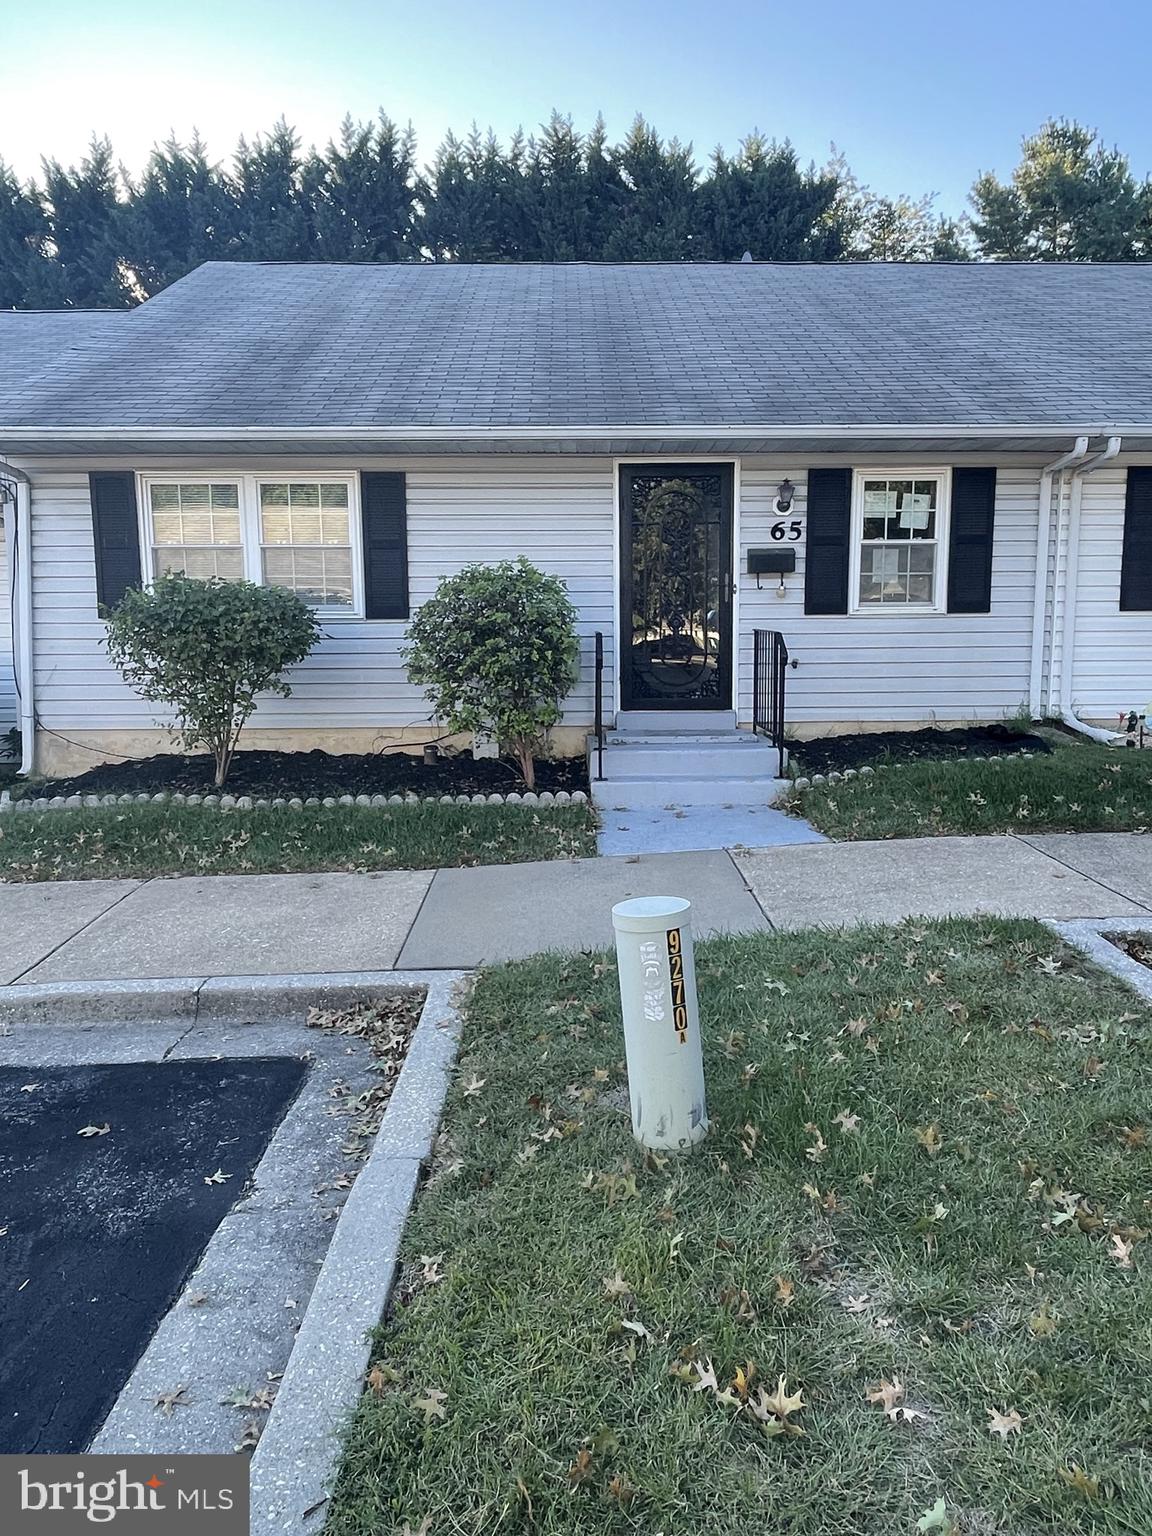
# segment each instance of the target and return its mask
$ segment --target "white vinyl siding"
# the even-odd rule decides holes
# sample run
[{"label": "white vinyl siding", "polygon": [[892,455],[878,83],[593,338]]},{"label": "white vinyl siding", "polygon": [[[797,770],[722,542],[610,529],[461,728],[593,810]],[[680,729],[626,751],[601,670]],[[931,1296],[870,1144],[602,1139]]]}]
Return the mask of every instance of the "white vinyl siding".
[{"label": "white vinyl siding", "polygon": [[[753,629],[780,629],[798,666],[787,674],[787,718],[794,725],[816,722],[846,730],[876,722],[929,723],[934,720],[995,720],[1015,713],[1028,694],[1035,539],[1039,499],[1039,467],[999,467],[997,480],[991,612],[967,615],[914,611],[821,616],[804,613],[804,571],[806,539],[777,546],[797,550],[797,571],[786,576],[786,597],[777,597],[778,576],[764,577],[758,592],[755,576],[746,575],[748,549],[773,546],[768,529],[777,521],[806,516],[807,465],[789,461],[746,458],[742,463],[740,536],[737,562],[739,593],[739,718],[745,724],[752,720]],[[793,507],[786,518],[774,511],[777,487],[786,474],[797,485]],[[842,455],[835,461],[847,465],[853,461]]]},{"label": "white vinyl siding", "polygon": [[[363,460],[360,467],[407,471],[409,588],[414,608],[432,595],[440,578],[469,562],[513,559],[522,554],[565,581],[579,613],[581,676],[565,711],[568,724],[588,721],[593,711],[593,635],[604,630],[610,667],[614,583],[612,466],[607,459],[461,459]],[[103,652],[104,625],[98,620],[87,470],[32,468],[32,491],[38,711],[48,729],[146,729],[156,724],[156,710],[126,686]],[[342,618],[326,627],[314,654],[291,674],[293,697],[262,702],[252,725],[264,728],[419,727],[429,722],[429,707],[420,690],[408,682],[401,657],[406,623]],[[306,467],[280,463],[256,468],[261,479],[287,481]],[[164,466],[192,480],[196,471],[181,465]]]},{"label": "white vinyl siding", "polygon": [[[0,508],[0,736],[17,725],[18,707],[14,677],[11,614],[11,592],[7,568],[7,554],[3,526],[3,510]],[[4,757],[4,747],[0,743],[0,758]]]},{"label": "white vinyl siding", "polygon": [[1135,708],[1142,710],[1152,699],[1152,613],[1120,612],[1119,599],[1127,470],[1122,462],[1107,465],[1084,479],[1081,525],[1076,627],[1071,694],[1074,710],[1083,718],[1109,726],[1116,724],[1119,711]]},{"label": "white vinyl siding", "polygon": [[[776,597],[778,578],[746,575],[748,548],[773,547],[771,523],[806,518],[806,461],[764,456],[742,459],[737,477],[739,544],[737,555],[738,704],[741,723],[751,720],[752,629],[779,628],[799,666],[787,674],[789,721],[848,729],[880,722],[929,723],[934,720],[994,720],[1014,714],[1028,693],[1040,460],[998,465],[991,610],[986,614],[903,613],[806,616],[803,601],[805,539],[777,546],[797,551],[797,571],[786,576],[786,598]],[[579,614],[581,673],[564,718],[571,725],[590,723],[593,711],[593,635],[604,631],[607,656],[606,705],[613,708],[615,584],[614,467],[609,458],[521,456],[497,459],[464,457],[361,461],[364,468],[403,469],[407,474],[410,587],[414,608],[431,596],[440,578],[467,563],[525,556],[565,581]],[[38,706],[48,729],[147,729],[156,723],[155,711],[124,684],[103,653],[104,628],[97,616],[87,469],[31,466]],[[1125,472],[1114,465],[1085,483],[1074,700],[1089,718],[1111,721],[1119,709],[1152,699],[1152,616],[1119,613],[1118,600]],[[401,655],[406,623],[343,618],[329,624],[314,654],[292,675],[294,697],[263,703],[254,724],[267,728],[422,727],[430,722],[422,692],[407,681]],[[232,469],[282,481],[318,467],[271,463]],[[795,504],[785,516],[774,511],[777,486],[787,474],[796,484]],[[6,652],[0,648],[0,709],[4,698]],[[164,468],[195,477],[187,461]],[[839,455],[827,461],[853,466],[851,457]]]}]

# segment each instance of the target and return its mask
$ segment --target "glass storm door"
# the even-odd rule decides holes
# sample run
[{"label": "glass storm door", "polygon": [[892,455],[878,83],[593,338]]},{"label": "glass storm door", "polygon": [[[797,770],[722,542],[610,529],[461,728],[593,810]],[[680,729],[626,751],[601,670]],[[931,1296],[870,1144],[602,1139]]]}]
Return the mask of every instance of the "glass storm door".
[{"label": "glass storm door", "polygon": [[623,709],[724,710],[732,708],[731,663],[733,561],[732,549],[733,467],[729,465],[629,465],[621,468],[621,701]]}]

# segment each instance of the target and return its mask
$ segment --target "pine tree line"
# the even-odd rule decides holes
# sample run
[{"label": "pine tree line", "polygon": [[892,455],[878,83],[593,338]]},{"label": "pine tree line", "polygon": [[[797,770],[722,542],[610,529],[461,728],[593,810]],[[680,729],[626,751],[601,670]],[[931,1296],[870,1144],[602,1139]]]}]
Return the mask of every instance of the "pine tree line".
[{"label": "pine tree line", "polygon": [[602,120],[585,134],[556,112],[538,135],[501,143],[493,134],[448,135],[429,168],[418,165],[415,137],[382,114],[374,124],[346,122],[324,150],[305,149],[288,123],[237,147],[230,170],[212,161],[200,138],[157,146],[138,178],[117,165],[109,141],[95,138],[79,168],[46,159],[40,180],[25,184],[0,161],[0,308],[131,307],[206,260],[447,261],[451,262],[737,260],[747,250],[758,260],[1140,260],[1152,258],[1152,185],[1136,180],[1125,157],[1074,121],[1052,121],[1023,143],[1021,161],[1007,184],[984,174],[972,186],[972,215],[956,221],[936,214],[931,197],[877,197],[857,182],[841,156],[821,168],[801,164],[792,145],[751,134],[731,156],[718,148],[702,169],[689,146],[663,137],[640,117],[619,144],[609,144]]}]

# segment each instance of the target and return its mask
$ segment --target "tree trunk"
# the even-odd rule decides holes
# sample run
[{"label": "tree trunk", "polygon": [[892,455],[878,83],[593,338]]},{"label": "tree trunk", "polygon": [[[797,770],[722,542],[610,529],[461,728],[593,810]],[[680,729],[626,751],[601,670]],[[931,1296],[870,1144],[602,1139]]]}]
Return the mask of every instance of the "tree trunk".
[{"label": "tree trunk", "polygon": [[516,744],[516,754],[518,758],[522,777],[527,790],[532,791],[535,787],[534,757],[531,743],[526,744],[521,741]]}]

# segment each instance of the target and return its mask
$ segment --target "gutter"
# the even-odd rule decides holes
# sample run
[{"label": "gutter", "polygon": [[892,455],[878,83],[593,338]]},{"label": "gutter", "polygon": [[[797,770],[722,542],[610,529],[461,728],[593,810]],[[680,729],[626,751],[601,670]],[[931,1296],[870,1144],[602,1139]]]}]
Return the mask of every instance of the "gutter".
[{"label": "gutter", "polygon": [[26,473],[0,459],[0,485],[13,491],[14,500],[4,496],[6,550],[13,602],[13,661],[19,704],[19,728],[21,736],[21,761],[19,773],[26,776],[32,772],[35,750],[35,720],[33,643],[30,481]]},{"label": "gutter", "polygon": [[1097,741],[1112,742],[1118,733],[1094,727],[1079,719],[1072,707],[1072,695],[1078,598],[1077,587],[1080,550],[1080,529],[1084,478],[1118,456],[1122,445],[1122,435],[1111,435],[1105,448],[1072,469],[1067,534],[1067,555],[1061,613],[1062,620],[1060,686],[1058,709],[1059,718],[1070,728]]},{"label": "gutter", "polygon": [[1043,468],[1040,481],[1036,566],[1034,590],[1029,695],[1030,714],[1034,720],[1041,718],[1044,638],[1047,603],[1048,551],[1051,532],[1053,477],[1060,472],[1058,510],[1063,504],[1064,468],[1087,457],[1089,438],[1087,434],[1077,436],[1073,448]]},{"label": "gutter", "polygon": [[685,423],[633,425],[626,424],[522,426],[494,424],[467,427],[346,425],[315,427],[260,425],[145,426],[130,423],[114,426],[25,427],[9,422],[0,429],[25,442],[122,442],[126,436],[133,440],[258,441],[271,437],[285,441],[322,441],[352,437],[385,441],[403,439],[483,442],[495,438],[530,442],[540,440],[596,440],[608,436],[628,436],[638,438],[707,437],[719,440],[739,440],[750,436],[823,439],[883,438],[910,439],[946,437],[1011,437],[1054,438],[1122,432],[1126,435],[1152,435],[1152,423],[1043,425],[1036,423],[997,425],[984,423],[915,425],[847,424],[754,424],[748,425]]}]

